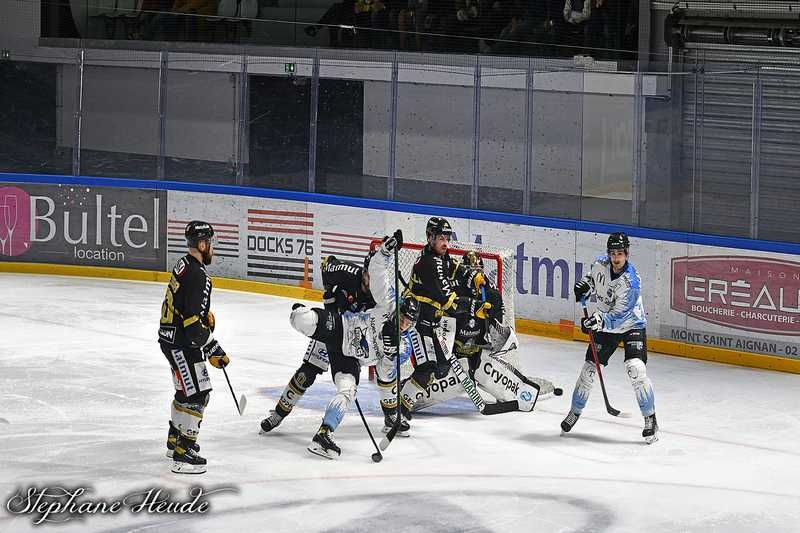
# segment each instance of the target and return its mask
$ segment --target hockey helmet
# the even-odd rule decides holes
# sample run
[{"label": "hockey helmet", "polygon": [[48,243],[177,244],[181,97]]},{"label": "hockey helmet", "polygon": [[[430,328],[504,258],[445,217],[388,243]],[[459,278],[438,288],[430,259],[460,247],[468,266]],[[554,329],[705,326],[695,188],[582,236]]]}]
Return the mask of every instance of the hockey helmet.
[{"label": "hockey helmet", "polygon": [[214,235],[214,229],[209,223],[197,220],[193,220],[186,225],[185,232],[185,236],[188,247],[197,248],[200,241],[210,241]]},{"label": "hockey helmet", "polygon": [[614,232],[608,237],[607,244],[607,251],[609,252],[613,250],[624,250],[627,255],[630,245],[629,240],[627,236],[624,232]]},{"label": "hockey helmet", "polygon": [[479,269],[480,271],[484,271],[484,266],[483,259],[477,251],[471,250],[464,253],[462,259],[463,263],[467,266],[473,268]]},{"label": "hockey helmet", "polygon": [[419,305],[416,299],[411,297],[407,297],[403,299],[400,305],[400,314],[412,322],[416,323],[419,315]]},{"label": "hockey helmet", "polygon": [[431,237],[429,236],[446,235],[448,236],[452,235],[452,228],[449,222],[444,217],[431,217],[428,221],[426,227],[426,236]]}]

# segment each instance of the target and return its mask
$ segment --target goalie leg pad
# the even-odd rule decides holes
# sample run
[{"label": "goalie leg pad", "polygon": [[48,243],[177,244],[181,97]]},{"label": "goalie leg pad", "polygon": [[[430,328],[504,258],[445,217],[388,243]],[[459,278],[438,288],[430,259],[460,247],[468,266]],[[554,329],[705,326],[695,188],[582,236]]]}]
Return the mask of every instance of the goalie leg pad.
[{"label": "goalie leg pad", "polygon": [[[460,385],[452,369],[450,369],[447,374],[442,377],[433,379],[424,390],[418,391],[413,406],[413,411],[417,411],[462,395],[463,389]],[[458,359],[463,367],[467,367],[469,361],[465,358]]]},{"label": "goalie leg pad", "polygon": [[480,361],[475,371],[475,382],[498,401],[509,401],[518,400],[521,411],[532,411],[539,393],[539,386],[524,376],[511,365],[497,357],[484,352],[480,357]]},{"label": "goalie leg pad", "polygon": [[334,397],[328,405],[323,418],[323,424],[329,427],[331,431],[335,431],[352,403],[356,399],[357,387],[356,377],[351,374],[343,372],[337,372],[334,377],[334,381],[337,391]]},{"label": "goalie leg pad", "polygon": [[647,418],[655,413],[654,396],[654,392],[651,380],[646,373],[646,365],[641,359],[629,359],[625,361],[626,369],[635,393],[642,415]]},{"label": "goalie leg pad", "polygon": [[594,362],[585,361],[575,386],[572,397],[571,407],[571,411],[577,414],[581,414],[586,404],[593,385],[594,378],[596,371]]},{"label": "goalie leg pad", "polygon": [[[402,407],[407,412],[411,412],[414,408],[417,398],[422,398],[425,394],[425,390],[417,381],[419,367],[418,366],[411,378],[405,382],[401,390],[401,395]],[[425,373],[429,381],[432,372],[432,367],[428,367],[431,369]]]}]

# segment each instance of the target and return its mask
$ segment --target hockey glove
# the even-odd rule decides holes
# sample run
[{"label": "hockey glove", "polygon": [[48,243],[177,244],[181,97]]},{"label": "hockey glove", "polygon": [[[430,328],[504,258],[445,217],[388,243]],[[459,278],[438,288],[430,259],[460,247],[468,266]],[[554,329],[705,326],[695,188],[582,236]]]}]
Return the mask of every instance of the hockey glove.
[{"label": "hockey glove", "polygon": [[574,286],[575,301],[579,302],[583,299],[589,294],[591,290],[591,286],[589,282],[584,278],[576,282]]},{"label": "hockey glove", "polygon": [[211,332],[214,332],[215,328],[215,317],[211,310],[209,310],[207,314],[206,323]]},{"label": "hockey glove", "polygon": [[210,364],[216,368],[221,369],[228,365],[230,361],[227,355],[216,340],[213,340],[203,347],[203,352]]},{"label": "hockey glove", "polygon": [[474,288],[475,292],[479,294],[481,291],[481,287],[486,286],[486,279],[484,275],[480,270],[474,269],[468,269],[466,276],[466,283],[468,287]]},{"label": "hockey glove", "polygon": [[477,318],[485,320],[490,316],[490,311],[492,308],[492,304],[488,302],[481,302],[481,304],[476,310],[474,314]]},{"label": "hockey glove", "polygon": [[601,312],[596,312],[591,315],[581,320],[581,329],[583,333],[587,334],[591,331],[600,331],[603,327],[603,318]]},{"label": "hockey glove", "polygon": [[397,229],[393,234],[394,235],[384,237],[383,241],[381,245],[381,252],[385,255],[390,255],[395,248],[401,248],[403,243],[403,235],[401,230]]}]

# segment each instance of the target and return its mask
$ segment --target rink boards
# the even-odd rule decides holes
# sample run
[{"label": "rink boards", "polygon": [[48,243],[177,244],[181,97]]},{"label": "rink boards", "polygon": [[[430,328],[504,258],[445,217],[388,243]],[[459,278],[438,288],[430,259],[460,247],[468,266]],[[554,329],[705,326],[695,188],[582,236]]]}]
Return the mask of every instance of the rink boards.
[{"label": "rink boards", "polygon": [[797,245],[539,217],[514,215],[375,200],[240,187],[132,180],[0,174],[0,270],[160,280],[185,249],[182,230],[188,220],[203,219],[215,226],[217,237],[215,264],[210,267],[216,286],[301,298],[319,297],[321,258],[331,254],[360,263],[372,240],[401,228],[407,241],[423,242],[425,223],[432,214],[448,217],[459,241],[476,242],[509,250],[514,255],[517,326],[521,332],[576,339],[582,336],[574,325],[581,311],[572,298],[572,284],[587,270],[592,260],[603,251],[608,232],[624,230],[631,236],[631,259],[641,276],[651,350],[683,356],[800,373],[800,249]]}]

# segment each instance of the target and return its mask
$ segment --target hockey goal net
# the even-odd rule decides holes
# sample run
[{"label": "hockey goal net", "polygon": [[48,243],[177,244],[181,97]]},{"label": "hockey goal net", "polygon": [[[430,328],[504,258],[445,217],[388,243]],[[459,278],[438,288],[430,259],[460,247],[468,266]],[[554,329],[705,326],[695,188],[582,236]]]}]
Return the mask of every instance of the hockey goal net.
[{"label": "hockey goal net", "polygon": [[[452,241],[448,248],[449,255],[454,259],[461,260],[464,254],[469,251],[476,251],[483,260],[484,268],[484,273],[488,280],[501,292],[504,304],[503,325],[509,326],[515,329],[515,308],[514,303],[515,281],[515,269],[514,252],[509,249],[501,249],[481,244]],[[409,282],[412,269],[425,244],[413,243],[404,243],[398,254],[399,271],[402,279],[401,283],[404,287]],[[538,377],[531,377],[540,387],[540,397],[548,396],[554,392],[554,384],[548,380]],[[524,373],[520,365],[518,349],[499,356]],[[376,239],[371,242],[371,250],[377,249],[381,243],[381,239]],[[370,367],[369,378],[374,380],[374,367]]]},{"label": "hockey goal net", "polygon": [[[452,241],[449,246],[448,253],[454,259],[460,260],[467,251],[476,251],[484,261],[484,274],[491,284],[501,292],[504,304],[503,324],[513,327],[515,314],[514,302],[515,264],[512,251],[508,249],[504,250],[480,244],[467,243]],[[411,271],[425,244],[413,243],[404,243],[398,255],[399,269],[404,285],[410,281]],[[382,240],[376,239],[371,242],[371,251],[380,246]]]}]

